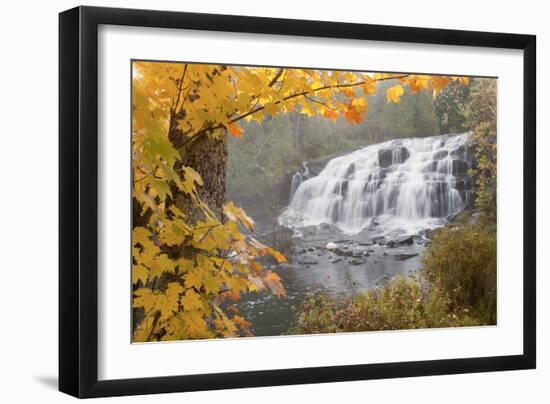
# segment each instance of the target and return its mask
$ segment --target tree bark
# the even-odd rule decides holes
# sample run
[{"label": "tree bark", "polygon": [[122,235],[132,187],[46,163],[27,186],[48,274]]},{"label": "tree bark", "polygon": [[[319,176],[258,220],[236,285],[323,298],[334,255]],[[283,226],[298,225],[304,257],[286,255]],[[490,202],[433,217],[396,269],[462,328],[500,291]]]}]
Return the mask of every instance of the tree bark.
[{"label": "tree bark", "polygon": [[[181,157],[181,165],[192,168],[199,173],[203,181],[203,185],[197,188],[199,196],[209,207],[216,215],[218,219],[223,220],[223,207],[225,202],[226,186],[226,175],[228,154],[227,141],[227,135],[224,134],[218,139],[208,136],[204,136],[196,143],[192,142],[178,150]],[[193,222],[199,220],[204,219],[200,211],[185,194],[175,191],[173,195],[174,202],[176,206],[188,215],[189,219]],[[174,138],[180,134],[171,133],[170,139]],[[176,132],[179,130],[175,129],[172,131]]]}]

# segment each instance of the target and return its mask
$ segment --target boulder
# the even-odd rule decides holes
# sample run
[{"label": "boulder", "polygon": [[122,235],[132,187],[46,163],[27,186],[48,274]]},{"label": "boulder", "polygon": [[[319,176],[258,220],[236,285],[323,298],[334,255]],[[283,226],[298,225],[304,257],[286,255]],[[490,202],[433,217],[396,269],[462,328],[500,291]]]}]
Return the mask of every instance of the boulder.
[{"label": "boulder", "polygon": [[351,163],[348,167],[344,175],[344,178],[348,179],[354,174],[355,170],[355,163]]},{"label": "boulder", "polygon": [[344,198],[346,198],[348,194],[349,187],[349,183],[348,180],[345,180],[341,183],[340,188],[340,195]]},{"label": "boulder", "polygon": [[409,158],[410,154],[407,148],[403,147],[401,147],[399,151],[399,163],[403,163],[404,162]]},{"label": "boulder", "polygon": [[337,244],[333,242],[330,242],[326,244],[325,248],[328,250],[333,251],[337,249],[338,249],[338,245]]},{"label": "boulder", "polygon": [[453,160],[452,163],[452,175],[456,176],[457,177],[463,177],[467,175],[467,172],[469,167],[467,163],[463,160]]},{"label": "boulder", "polygon": [[302,228],[301,229],[303,236],[308,237],[306,236],[311,236],[317,233],[318,228],[314,225],[309,225]]},{"label": "boulder", "polygon": [[393,156],[394,150],[397,150],[397,159],[400,164],[407,160],[410,155],[409,151],[405,147],[401,147],[390,149],[380,149],[378,152],[378,160],[380,168],[387,168],[393,164]]},{"label": "boulder", "polygon": [[378,151],[378,158],[379,166],[383,168],[386,168],[392,165],[393,160],[392,151],[391,149],[382,149]]},{"label": "boulder", "polygon": [[451,223],[457,220],[457,219],[460,215],[460,212],[452,214],[451,214],[446,217],[447,222],[450,223]]},{"label": "boulder", "polygon": [[441,160],[447,157],[448,153],[446,150],[441,150],[434,153],[433,158],[435,160]]},{"label": "boulder", "polygon": [[450,156],[456,159],[464,159],[466,155],[466,148],[462,145],[457,148],[453,150],[450,152]]},{"label": "boulder", "polygon": [[317,265],[318,263],[318,261],[309,260],[306,260],[302,261],[297,262],[302,265]]},{"label": "boulder", "polygon": [[437,172],[438,162],[437,160],[433,160],[425,163],[426,165],[424,166],[422,171],[425,172]]},{"label": "boulder", "polygon": [[431,239],[429,238],[431,238],[433,234],[433,230],[431,229],[423,229],[418,232],[418,236],[421,238]]},{"label": "boulder", "polygon": [[353,255],[353,251],[349,250],[346,250],[338,248],[338,249],[333,250],[334,254],[335,254],[339,256],[348,257],[352,257]]},{"label": "boulder", "polygon": [[391,248],[399,246],[408,245],[412,245],[414,242],[414,236],[410,235],[408,236],[401,236],[387,242],[387,247]]},{"label": "boulder", "polygon": [[454,187],[459,191],[465,191],[470,190],[473,188],[471,179],[468,177],[465,178],[457,181],[456,182]]},{"label": "boulder", "polygon": [[317,228],[317,230],[322,232],[325,233],[341,233],[341,231],[336,225],[327,223],[321,223]]},{"label": "boulder", "polygon": [[392,256],[396,259],[401,261],[406,260],[419,255],[418,253],[412,253],[408,254],[395,254]]},{"label": "boulder", "polygon": [[466,185],[466,181],[462,180],[457,180],[453,187],[459,191],[463,191],[467,189]]},{"label": "boulder", "polygon": [[379,222],[376,218],[373,218],[367,226],[361,229],[361,230],[358,234],[358,236],[363,237],[369,237],[370,235],[380,223]]}]

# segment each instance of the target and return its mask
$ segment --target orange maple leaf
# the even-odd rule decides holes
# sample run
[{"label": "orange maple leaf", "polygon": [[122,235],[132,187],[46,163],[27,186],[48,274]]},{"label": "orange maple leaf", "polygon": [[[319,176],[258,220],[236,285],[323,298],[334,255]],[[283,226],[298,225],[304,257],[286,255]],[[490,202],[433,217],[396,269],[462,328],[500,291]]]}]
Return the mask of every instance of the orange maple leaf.
[{"label": "orange maple leaf", "polygon": [[228,131],[235,137],[241,137],[244,131],[239,125],[232,123],[231,123],[227,125],[227,127]]}]

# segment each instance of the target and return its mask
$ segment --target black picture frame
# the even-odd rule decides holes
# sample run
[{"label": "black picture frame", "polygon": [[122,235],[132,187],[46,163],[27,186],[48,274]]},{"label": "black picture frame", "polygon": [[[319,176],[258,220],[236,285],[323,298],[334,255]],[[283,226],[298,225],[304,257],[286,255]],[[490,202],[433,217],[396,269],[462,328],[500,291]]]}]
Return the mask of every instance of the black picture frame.
[{"label": "black picture frame", "polygon": [[[536,362],[536,110],[536,36],[530,35],[480,32],[298,20],[143,10],[84,7],[78,7],[59,14],[59,261],[59,390],[80,398],[298,384],[510,370],[535,368]],[[523,353],[519,355],[473,358],[256,371],[98,381],[98,107],[98,28],[100,24],[317,37],[448,45],[518,49],[523,51],[524,64],[523,125],[524,154],[523,159],[524,178],[523,291]]]}]

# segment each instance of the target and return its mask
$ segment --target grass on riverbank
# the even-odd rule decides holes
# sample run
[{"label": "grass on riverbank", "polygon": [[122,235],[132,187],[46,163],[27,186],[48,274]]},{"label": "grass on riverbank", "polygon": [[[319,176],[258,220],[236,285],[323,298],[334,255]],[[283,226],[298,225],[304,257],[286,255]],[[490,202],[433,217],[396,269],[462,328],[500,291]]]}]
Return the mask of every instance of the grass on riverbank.
[{"label": "grass on riverbank", "polygon": [[496,324],[496,236],[494,232],[469,221],[463,220],[437,231],[425,255],[424,268],[418,277],[408,277],[398,276],[391,279],[383,286],[347,299],[337,299],[324,295],[312,296],[303,303],[298,314],[296,324],[288,333],[293,334],[305,334],[431,328],[489,325]]}]

